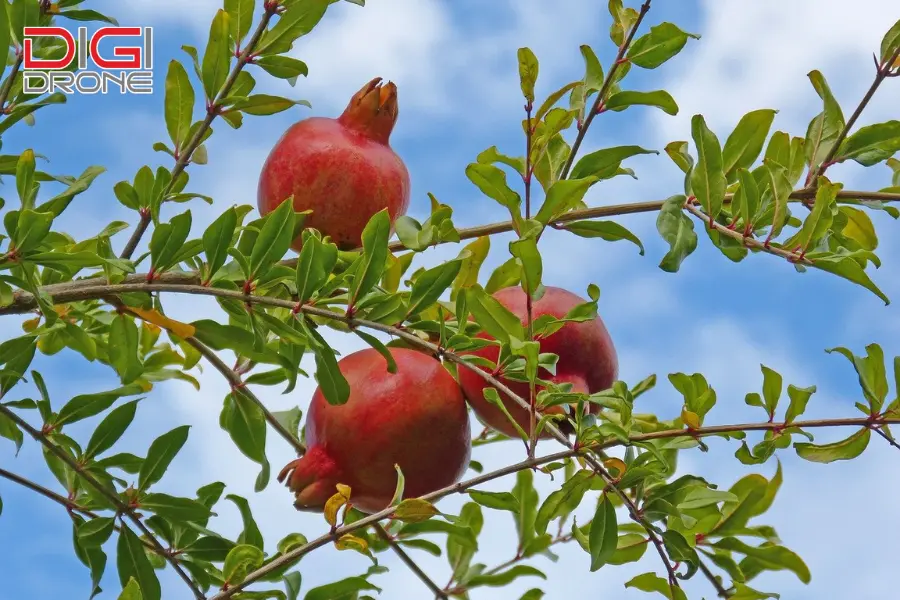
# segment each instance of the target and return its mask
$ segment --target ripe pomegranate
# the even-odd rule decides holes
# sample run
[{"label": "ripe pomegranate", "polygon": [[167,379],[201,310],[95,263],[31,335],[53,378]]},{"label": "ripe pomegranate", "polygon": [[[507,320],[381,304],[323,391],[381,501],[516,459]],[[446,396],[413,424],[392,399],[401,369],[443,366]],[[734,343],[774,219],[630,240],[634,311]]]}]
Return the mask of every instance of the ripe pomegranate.
[{"label": "ripe pomegranate", "polygon": [[471,432],[466,404],[458,384],[439,361],[420,352],[402,348],[390,348],[398,368],[395,374],[388,373],[386,360],[375,349],[365,349],[344,357],[338,364],[350,387],[350,397],[344,405],[330,405],[319,388],[314,394],[308,411],[305,432],[308,450],[304,456],[289,463],[278,476],[296,496],[295,506],[299,509],[319,510],[334,493],[338,483],[351,486],[351,504],[368,514],[387,508],[393,496],[397,480],[395,464],[399,465],[405,477],[405,497],[417,497],[458,482],[467,468],[471,451]]},{"label": "ripe pomegranate", "polygon": [[[572,393],[594,393],[610,388],[618,376],[617,353],[606,328],[599,316],[591,321],[566,323],[562,328],[548,336],[539,339],[541,353],[553,353],[559,355],[555,376],[541,368],[539,378],[556,383],[573,383]],[[507,436],[518,437],[518,433],[500,409],[491,404],[484,398],[483,391],[489,384],[470,369],[460,368],[459,380],[468,401],[482,422]],[[560,288],[547,286],[543,296],[532,304],[533,320],[545,314],[561,319],[571,309],[586,301],[575,294]],[[509,287],[494,292],[493,297],[527,324],[526,294],[520,287]],[[525,431],[529,431],[530,413],[500,392],[500,396],[511,415]],[[518,395],[527,401],[529,397],[529,387],[527,383],[512,381],[501,378],[502,382]],[[499,346],[489,346],[467,354],[481,356],[496,363],[499,353]],[[562,405],[546,408],[544,413],[564,413]],[[571,427],[564,422],[559,425],[563,431],[570,431]],[[594,412],[600,409],[597,405],[589,404],[589,409]],[[487,334],[481,333],[479,337],[491,339]],[[541,438],[551,437],[542,431]],[[541,390],[543,386],[537,386],[535,394]]]},{"label": "ripe pomegranate", "polygon": [[[392,224],[407,211],[410,192],[409,174],[403,160],[390,148],[389,139],[398,115],[397,89],[394,83],[381,84],[381,78],[375,78],[353,96],[344,112],[336,119],[321,117],[307,118],[291,126],[277,142],[264,163],[258,185],[258,210],[265,216],[293,194],[294,209],[299,212],[311,209],[304,226],[317,229],[345,251],[361,246],[361,234],[369,219],[387,207]],[[296,250],[300,250],[301,240],[299,236],[291,246]]]}]

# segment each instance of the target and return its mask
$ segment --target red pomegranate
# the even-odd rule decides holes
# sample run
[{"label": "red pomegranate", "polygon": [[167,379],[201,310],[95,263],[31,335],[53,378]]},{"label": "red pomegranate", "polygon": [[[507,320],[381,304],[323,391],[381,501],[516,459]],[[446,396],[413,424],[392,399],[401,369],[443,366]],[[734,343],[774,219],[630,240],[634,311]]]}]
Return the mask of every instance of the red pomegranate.
[{"label": "red pomegranate", "polygon": [[[615,348],[606,328],[599,316],[591,321],[567,323],[556,332],[540,339],[540,352],[558,354],[555,376],[542,368],[538,377],[556,383],[573,383],[572,392],[595,393],[610,388],[618,377],[618,363]],[[485,424],[510,437],[518,437],[518,433],[503,413],[484,398],[483,391],[489,384],[470,369],[459,369],[459,380],[469,404]],[[564,289],[547,286],[543,296],[532,304],[533,320],[545,314],[561,319],[574,307],[587,301]],[[521,318],[523,324],[527,323],[526,294],[520,287],[508,287],[494,293],[493,297],[509,310]],[[525,431],[529,430],[530,415],[527,411],[500,393],[510,414]],[[529,399],[529,385],[525,383],[501,379],[511,390],[524,399]],[[470,353],[496,362],[499,355],[499,346],[489,346]],[[545,413],[563,413],[563,406],[546,408]],[[591,403],[590,408],[594,413],[600,408]],[[542,432],[541,437],[548,438],[549,434]],[[479,337],[490,338],[483,333]],[[539,385],[535,393],[542,389]],[[571,428],[561,427],[564,431]]]},{"label": "red pomegranate", "polygon": [[[371,217],[387,207],[392,226],[395,220],[406,213],[409,204],[410,180],[405,164],[389,145],[389,139],[398,115],[397,89],[394,83],[381,84],[381,78],[375,78],[353,96],[344,112],[337,118],[314,117],[303,120],[290,127],[277,142],[264,163],[258,186],[258,207],[261,214],[266,215],[291,196],[296,211],[312,210],[305,223],[306,227],[314,228],[328,236],[342,249],[348,250],[360,247],[362,231]],[[291,245],[296,250],[300,249],[300,236]]]},{"label": "red pomegranate", "polygon": [[304,456],[289,463],[278,476],[296,496],[295,506],[299,509],[318,510],[334,494],[338,483],[350,486],[352,505],[369,514],[387,508],[393,496],[397,480],[395,464],[399,465],[405,477],[405,497],[417,497],[457,482],[466,470],[471,452],[471,432],[466,404],[458,384],[438,360],[419,352],[401,348],[390,348],[398,368],[395,374],[388,373],[386,360],[375,349],[365,349],[344,357],[338,364],[350,387],[350,397],[344,405],[330,405],[319,388],[314,394],[307,415],[305,434],[309,450]]}]

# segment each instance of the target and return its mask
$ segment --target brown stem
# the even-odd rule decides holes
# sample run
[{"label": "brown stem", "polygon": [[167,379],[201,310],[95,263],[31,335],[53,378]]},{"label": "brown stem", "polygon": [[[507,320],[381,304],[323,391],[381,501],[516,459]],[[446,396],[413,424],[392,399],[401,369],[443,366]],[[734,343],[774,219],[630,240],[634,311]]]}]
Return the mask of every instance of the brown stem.
[{"label": "brown stem", "polygon": [[[203,123],[184,147],[178,153],[178,158],[173,168],[170,181],[161,193],[162,197],[166,196],[173,188],[179,176],[189,164],[193,154],[201,144],[204,137],[218,114],[217,108],[222,99],[226,98],[241,71],[251,60],[253,51],[264,33],[274,13],[267,10],[263,15],[257,27],[217,95],[208,110]],[[143,210],[140,220],[135,230],[122,251],[120,258],[130,259],[151,222],[152,216],[150,210]]]},{"label": "brown stem", "polygon": [[294,448],[298,455],[303,455],[306,451],[305,446],[281,424],[258,397],[250,390],[246,386],[239,375],[225,363],[221,359],[214,351],[195,338],[188,338],[184,341],[193,347],[224,376],[231,386],[233,394],[242,394],[261,410],[267,423],[286,441]]},{"label": "brown stem", "polygon": [[891,72],[891,67],[900,55],[900,47],[898,47],[893,54],[886,62],[878,66],[875,77],[871,85],[840,133],[837,139],[828,154],[823,161],[818,167],[815,175],[809,179],[809,184],[814,186],[817,177],[824,174],[827,169],[833,164],[841,145],[883,81],[888,77]]},{"label": "brown stem", "polygon": [[[659,211],[664,201],[647,201],[634,203],[597,207],[569,212],[557,218],[553,224],[557,225],[573,221],[610,216]],[[41,290],[49,295],[55,304],[62,304],[99,298],[97,295],[83,294],[86,289],[93,289],[95,294],[98,287],[105,285],[105,279],[98,277],[92,277],[42,287]],[[22,290],[15,292],[13,302],[5,307],[0,307],[0,315],[15,314],[30,312],[38,307],[36,300],[30,292]],[[887,202],[900,202],[900,193],[872,192],[847,190],[838,193],[837,198],[847,200],[867,200]],[[199,285],[201,281],[200,273],[196,271],[170,271],[160,275],[154,282],[176,285]],[[461,240],[469,239],[513,230],[512,222],[501,222],[459,230]],[[119,285],[129,286],[146,283],[147,273],[128,275]],[[790,200],[801,201],[815,196],[815,190],[805,189],[791,193]],[[280,264],[292,268],[296,266],[297,259],[285,259]],[[388,247],[393,251],[406,249],[400,242],[393,242]],[[732,195],[727,193],[725,203],[730,202]],[[141,291],[136,288],[130,291]]]},{"label": "brown stem", "polygon": [[449,600],[448,596],[417,564],[399,545],[391,536],[389,532],[379,523],[375,523],[374,528],[376,532],[393,550],[406,565],[435,595],[435,597],[441,600]]},{"label": "brown stem", "polygon": [[[765,431],[792,428],[802,429],[836,427],[866,427],[871,425],[900,424],[900,417],[883,417],[875,419],[864,417],[862,418],[829,419],[778,423],[770,422],[702,427],[694,430],[674,429],[633,435],[629,437],[627,444],[617,439],[526,460],[426,494],[420,498],[432,502],[452,494],[464,492],[478,485],[530,468],[594,451],[658,439],[685,437],[703,437],[745,431]],[[208,600],[222,600],[229,598],[262,577],[286,564],[290,564],[306,554],[335,540],[344,535],[389,518],[395,509],[391,507],[368,516],[349,525],[340,527],[306,544],[287,553],[248,575],[242,583],[220,592]]]},{"label": "brown stem", "polygon": [[5,112],[5,105],[12,87],[24,60],[24,54],[21,50],[17,52],[16,60],[13,64],[11,71],[3,85],[2,89],[0,89],[0,113]]},{"label": "brown stem", "polygon": [[870,428],[875,431],[878,435],[885,439],[890,445],[899,450],[900,450],[900,443],[899,443],[881,429],[877,427]]},{"label": "brown stem", "polygon": [[568,175],[578,151],[594,118],[598,113],[606,94],[611,86],[615,74],[622,63],[635,35],[650,7],[651,0],[646,0],[641,7],[637,18],[619,49],[615,59],[608,72],[603,82],[595,100],[582,125],[578,130],[569,155],[559,178],[564,180]]},{"label": "brown stem", "polygon": [[100,483],[76,461],[54,444],[41,432],[34,428],[5,405],[0,404],[0,412],[6,416],[65,463],[92,487],[113,504],[119,513],[128,517],[131,521],[151,543],[156,552],[165,558],[176,572],[187,584],[196,598],[205,600],[204,594],[183,569],[176,559],[168,553],[162,544],[136,514],[133,508],[121,500],[118,495],[110,491]]},{"label": "brown stem", "polygon": [[[41,495],[56,502],[69,510],[77,512],[89,518],[93,519],[100,518],[98,514],[77,504],[71,500],[38,484],[7,470],[0,468],[0,476],[16,483]],[[164,557],[170,553],[160,553],[158,549],[148,540],[143,538],[139,538],[142,543],[153,552]],[[122,530],[116,523],[112,527],[117,531]]]},{"label": "brown stem", "polygon": [[716,590],[717,596],[724,599],[729,598],[729,593],[716,576],[704,562],[698,552],[698,566],[700,570],[704,575],[712,584]]}]

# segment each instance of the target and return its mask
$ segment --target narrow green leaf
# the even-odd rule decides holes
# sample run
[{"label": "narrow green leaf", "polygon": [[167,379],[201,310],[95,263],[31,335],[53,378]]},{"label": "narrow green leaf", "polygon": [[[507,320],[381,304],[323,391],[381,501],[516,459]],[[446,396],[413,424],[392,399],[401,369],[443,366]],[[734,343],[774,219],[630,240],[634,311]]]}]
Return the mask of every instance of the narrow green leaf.
[{"label": "narrow green leaf", "polygon": [[707,126],[704,117],[696,114],[691,121],[692,135],[698,154],[697,162],[692,169],[690,181],[693,194],[699,201],[707,215],[714,219],[720,213],[724,199],[726,186],[721,146],[717,137]]},{"label": "narrow green leaf", "polygon": [[123,523],[120,526],[120,533],[117,544],[117,564],[120,583],[124,588],[133,577],[138,582],[143,600],[161,600],[160,584],[155,572],[144,550],[144,545],[131,529]]},{"label": "narrow green leaf", "polygon": [[327,8],[334,0],[303,0],[305,1],[292,3],[280,17],[277,23],[263,35],[257,47],[256,53],[260,55],[272,55],[286,53],[292,49],[294,41],[310,32],[317,25],[324,15]]},{"label": "narrow green leaf", "polygon": [[387,245],[391,227],[389,212],[385,209],[373,215],[362,232],[363,258],[355,274],[348,294],[349,300],[347,305],[352,306],[363,297],[380,281],[386,265],[388,250]]},{"label": "narrow green leaf", "polygon": [[840,460],[851,460],[861,455],[868,445],[872,433],[868,428],[864,428],[848,438],[831,444],[819,445],[808,443],[795,443],[794,447],[800,457],[812,462],[828,463]]},{"label": "narrow green leaf", "polygon": [[213,19],[210,29],[208,41],[202,63],[202,81],[208,99],[214,99],[226,81],[230,67],[231,54],[229,40],[230,18],[228,13],[223,9],[219,9]]},{"label": "narrow green leaf", "polygon": [[331,243],[324,243],[318,237],[308,236],[304,241],[298,258],[296,276],[297,293],[298,299],[301,304],[306,302],[325,284],[332,272],[337,262],[338,252],[337,246]]},{"label": "narrow green leaf", "polygon": [[651,27],[650,32],[636,39],[631,45],[626,56],[631,63],[646,69],[655,69],[680,52],[690,38],[699,39],[698,35],[685,32],[672,23],[666,22]]},{"label": "narrow green leaf", "polygon": [[528,47],[518,48],[517,54],[518,58],[520,84],[521,90],[527,102],[531,103],[535,100],[534,92],[535,84],[538,77],[539,69],[538,59]]},{"label": "narrow green leaf", "polygon": [[138,479],[138,486],[139,490],[145,490],[162,478],[172,461],[186,442],[189,434],[190,426],[185,425],[177,427],[155,439],[150,446],[145,460],[141,467]]},{"label": "narrow green leaf", "polygon": [[409,308],[406,315],[412,315],[433,305],[450,286],[458,275],[462,265],[461,259],[454,259],[420,273],[413,283],[409,301]]},{"label": "narrow green leaf", "polygon": [[639,238],[623,226],[613,221],[602,221],[586,220],[582,221],[569,222],[563,225],[562,229],[569,231],[580,237],[589,238],[600,238],[606,241],[613,241],[627,240],[637,245],[640,250],[640,255],[644,255],[644,248],[642,243]]},{"label": "narrow green leaf", "polygon": [[176,149],[182,149],[187,142],[187,134],[192,123],[195,94],[187,72],[179,61],[173,59],[169,64],[165,82],[165,119],[169,135]]},{"label": "narrow green leaf", "polygon": [[293,197],[285,199],[274,211],[265,216],[265,221],[254,243],[249,263],[253,279],[263,276],[269,269],[273,265],[283,257],[290,247],[293,240],[296,221],[296,214],[293,207]]},{"label": "narrow green leaf", "polygon": [[85,456],[89,458],[95,457],[112,447],[121,437],[133,420],[136,413],[138,401],[135,400],[122,405],[110,412],[100,423],[94,431],[85,450]]},{"label": "narrow green leaf", "polygon": [[770,109],[760,109],[746,114],[740,119],[737,125],[727,139],[722,151],[725,175],[729,181],[734,181],[739,168],[749,169],[759,156],[761,152],[777,111]]},{"label": "narrow green leaf", "polygon": [[637,105],[655,106],[659,108],[669,115],[677,115],[679,110],[677,104],[672,96],[667,92],[662,90],[648,92],[632,91],[622,91],[611,95],[603,105],[607,110],[620,111],[630,106]]},{"label": "narrow green leaf", "polygon": [[698,240],[692,220],[683,212],[685,198],[682,194],[669,198],[664,204],[657,218],[657,228],[660,234],[669,245],[669,250],[663,258],[659,266],[663,270],[669,272],[677,272],[684,259],[696,249]]},{"label": "narrow green leaf", "polygon": [[487,294],[478,284],[467,289],[468,306],[477,323],[492,337],[503,342],[508,343],[511,336],[521,340],[525,339],[524,328],[519,317],[512,313],[495,299]]},{"label": "narrow green leaf", "polygon": [[534,219],[545,225],[551,222],[556,218],[577,206],[583,199],[587,191],[599,179],[592,176],[580,178],[573,178],[557,181],[551,185],[547,192],[546,197]]},{"label": "narrow green leaf", "polygon": [[622,160],[634,156],[644,154],[659,154],[658,151],[645,149],[639,146],[619,146],[599,150],[585,155],[577,162],[570,175],[570,179],[579,179],[592,176],[602,179],[608,179],[614,175]]},{"label": "narrow green leaf", "polygon": [[239,46],[244,37],[249,33],[254,15],[256,0],[224,0],[224,10],[229,14],[229,23],[231,36]]},{"label": "narrow green leaf", "polygon": [[211,279],[225,263],[228,255],[228,250],[231,246],[238,220],[238,216],[235,207],[231,207],[216,219],[205,231],[202,237],[203,248],[207,258],[207,281]]},{"label": "narrow green leaf", "polygon": [[589,538],[589,550],[591,557],[591,572],[597,571],[609,561],[616,551],[618,540],[618,528],[615,510],[612,502],[604,495],[598,505],[591,523]]}]

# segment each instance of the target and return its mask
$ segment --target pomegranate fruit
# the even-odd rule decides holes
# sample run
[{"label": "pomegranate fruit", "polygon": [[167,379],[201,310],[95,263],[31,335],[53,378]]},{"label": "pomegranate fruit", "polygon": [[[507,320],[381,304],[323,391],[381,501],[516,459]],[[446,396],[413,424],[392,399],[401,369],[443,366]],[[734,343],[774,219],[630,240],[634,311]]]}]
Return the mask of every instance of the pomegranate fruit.
[{"label": "pomegranate fruit", "polygon": [[465,400],[457,382],[438,360],[419,352],[402,348],[389,348],[397,366],[396,374],[388,373],[386,359],[373,349],[365,349],[344,357],[338,364],[350,387],[349,400],[343,405],[329,405],[319,388],[314,394],[307,415],[305,434],[308,450],[304,456],[289,463],[277,477],[295,494],[297,509],[318,510],[334,494],[338,483],[350,486],[352,505],[371,514],[389,506],[396,488],[397,474],[394,465],[399,464],[405,478],[405,497],[416,497],[456,483],[467,469],[471,451],[471,432]]},{"label": "pomegranate fruit", "polygon": [[[362,231],[372,216],[387,207],[392,225],[399,216],[405,215],[409,204],[410,180],[405,164],[389,145],[389,139],[398,115],[397,89],[394,83],[381,84],[381,78],[375,78],[353,96],[344,112],[338,118],[312,117],[298,122],[289,128],[277,142],[264,163],[258,185],[258,210],[265,216],[292,195],[295,212],[311,210],[304,225],[313,228],[330,237],[339,248],[347,250],[360,247]],[[296,250],[300,250],[301,240],[299,236],[291,245]]]},{"label": "pomegranate fruit", "polygon": [[[542,379],[556,383],[572,383],[572,393],[594,393],[610,388],[618,377],[618,364],[616,350],[605,326],[599,316],[589,321],[565,323],[558,331],[539,339],[541,353],[552,353],[559,356],[554,376],[542,367],[538,376]],[[519,437],[516,429],[499,408],[489,403],[484,397],[483,390],[490,385],[470,369],[460,368],[459,380],[469,404],[484,424],[510,437]],[[575,294],[560,288],[547,286],[543,296],[532,304],[532,319],[545,315],[562,318],[573,308],[586,301]],[[494,292],[493,297],[527,324],[526,294],[520,287],[509,287]],[[498,391],[510,414],[525,431],[529,431],[530,413]],[[525,400],[529,398],[529,384],[502,378],[499,380]],[[496,363],[499,356],[499,346],[489,346],[466,354],[481,356]],[[564,413],[562,405],[545,408],[544,413]],[[594,413],[600,408],[594,404],[587,405]],[[559,427],[565,431],[571,430],[564,421]],[[481,333],[479,337],[490,339],[487,334]],[[542,431],[541,438],[551,437]],[[536,394],[543,387],[536,386]]]}]

